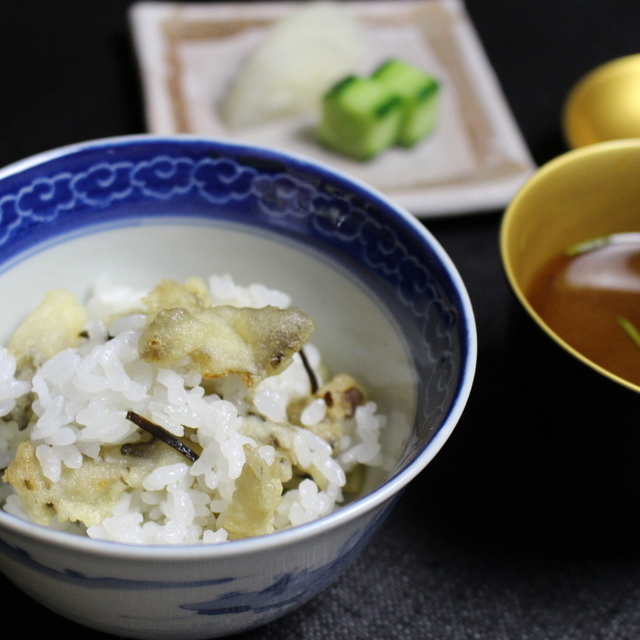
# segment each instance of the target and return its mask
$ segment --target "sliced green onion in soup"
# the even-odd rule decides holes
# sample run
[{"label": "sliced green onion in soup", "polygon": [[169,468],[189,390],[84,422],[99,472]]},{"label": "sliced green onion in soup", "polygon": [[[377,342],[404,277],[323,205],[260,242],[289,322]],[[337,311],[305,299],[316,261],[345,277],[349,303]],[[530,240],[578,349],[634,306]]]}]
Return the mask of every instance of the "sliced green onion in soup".
[{"label": "sliced green onion in soup", "polygon": [[617,316],[616,318],[618,322],[626,333],[628,334],[638,347],[640,347],[640,333],[633,323],[626,318],[622,316]]},{"label": "sliced green onion in soup", "polygon": [[570,246],[565,250],[565,254],[570,257],[576,256],[602,247],[611,244],[617,244],[640,243],[640,233],[636,232],[628,232],[624,233],[619,233],[592,238],[584,241],[579,242]]}]

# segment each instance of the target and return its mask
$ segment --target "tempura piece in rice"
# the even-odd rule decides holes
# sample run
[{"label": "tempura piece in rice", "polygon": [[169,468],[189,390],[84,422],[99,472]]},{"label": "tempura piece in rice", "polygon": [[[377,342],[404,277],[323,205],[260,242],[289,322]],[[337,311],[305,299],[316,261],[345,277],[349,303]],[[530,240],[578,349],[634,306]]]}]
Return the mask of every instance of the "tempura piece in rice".
[{"label": "tempura piece in rice", "polygon": [[[319,388],[311,398],[304,398],[291,404],[288,410],[288,418],[294,424],[304,427],[321,438],[331,446],[334,454],[339,451],[343,433],[343,422],[355,415],[356,408],[366,402],[365,392],[353,377],[345,373],[339,373]],[[304,420],[304,413],[311,403],[321,400],[325,406],[325,413],[322,419],[308,423]]]},{"label": "tempura piece in rice", "polygon": [[12,484],[27,513],[34,522],[45,525],[49,525],[54,514],[60,522],[82,522],[86,527],[99,524],[104,518],[109,516],[122,493],[129,489],[142,489],[144,480],[154,469],[184,461],[179,453],[156,440],[150,442],[102,448],[100,457],[96,459],[85,457],[80,468],[61,467],[60,477],[55,483],[45,476],[33,444],[27,441],[20,444],[15,457],[5,472],[3,479]]},{"label": "tempura piece in rice", "polygon": [[118,499],[126,488],[119,465],[111,464],[104,460],[98,461],[87,458],[79,469],[71,469],[65,466],[58,481],[53,482],[45,476],[32,443],[27,441],[19,445],[16,456],[5,472],[4,479],[12,484],[30,518],[38,524],[49,525],[54,514],[61,522],[70,521],[81,521],[88,525],[97,524],[110,514]]},{"label": "tempura piece in rice", "polygon": [[183,286],[174,280],[164,279],[142,300],[147,308],[148,321],[151,322],[161,310],[168,309],[183,308],[192,313],[198,312],[211,306],[211,301],[207,285],[203,279],[198,277],[190,277]]},{"label": "tempura piece in rice", "polygon": [[294,354],[298,352],[307,341],[314,330],[314,324],[309,316],[297,308],[284,309],[268,306],[259,309],[219,306],[191,311],[182,307],[161,310],[143,332],[139,340],[140,355],[146,361],[166,368],[171,367],[186,356],[190,356],[194,367],[204,378],[211,379],[239,373],[248,389],[254,387],[267,376],[274,375],[285,369],[291,362]]},{"label": "tempura piece in rice", "polygon": [[26,369],[33,371],[62,350],[78,346],[81,333],[87,321],[87,315],[84,305],[80,304],[70,291],[62,289],[49,291],[38,306],[22,323],[13,334],[7,346],[9,351],[16,359],[18,372]]},{"label": "tempura piece in rice", "polygon": [[236,488],[233,494],[232,501],[227,511],[222,518],[222,525],[228,532],[228,539],[232,540],[268,534],[274,531],[273,519],[276,511],[282,500],[282,483],[279,478],[273,475],[269,466],[262,458],[255,447],[246,444],[242,447],[247,458],[242,471],[236,482]]},{"label": "tempura piece in rice", "polygon": [[291,480],[293,476],[293,466],[295,462],[295,456],[293,452],[295,429],[294,425],[276,423],[256,415],[246,416],[240,430],[243,435],[252,439],[260,446],[272,446],[275,453],[274,462],[271,466],[271,473],[285,483]]},{"label": "tempura piece in rice", "polygon": [[[62,289],[49,291],[35,310],[19,325],[10,338],[7,348],[16,361],[16,376],[18,380],[30,381],[33,374],[42,364],[64,349],[77,347],[81,339],[81,333],[87,321],[87,313],[85,308],[70,291]],[[18,399],[8,419],[14,419],[21,429],[25,428],[31,417],[31,394],[27,394]]]},{"label": "tempura piece in rice", "polygon": [[357,407],[365,403],[366,399],[365,392],[353,377],[345,373],[340,373],[335,376],[326,384],[321,387],[316,394],[317,397],[323,398],[327,406],[327,417],[332,420],[337,421],[342,421],[353,417]]}]

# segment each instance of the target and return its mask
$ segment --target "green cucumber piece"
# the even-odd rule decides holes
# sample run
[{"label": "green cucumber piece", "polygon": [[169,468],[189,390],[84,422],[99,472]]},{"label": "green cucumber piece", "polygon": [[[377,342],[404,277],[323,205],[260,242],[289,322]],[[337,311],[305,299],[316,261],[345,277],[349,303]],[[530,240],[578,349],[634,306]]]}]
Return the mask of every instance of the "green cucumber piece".
[{"label": "green cucumber piece", "polygon": [[349,76],[335,85],[323,98],[321,119],[317,132],[319,141],[332,150],[361,161],[369,160],[395,142],[403,115],[402,101],[393,89],[374,79],[366,77]]},{"label": "green cucumber piece", "polygon": [[439,99],[439,83],[434,77],[407,63],[396,59],[392,59],[384,63],[373,72],[372,77],[385,85],[401,97],[403,104],[403,116],[396,144],[407,147],[412,146],[430,134],[435,127],[437,120],[437,110]]}]

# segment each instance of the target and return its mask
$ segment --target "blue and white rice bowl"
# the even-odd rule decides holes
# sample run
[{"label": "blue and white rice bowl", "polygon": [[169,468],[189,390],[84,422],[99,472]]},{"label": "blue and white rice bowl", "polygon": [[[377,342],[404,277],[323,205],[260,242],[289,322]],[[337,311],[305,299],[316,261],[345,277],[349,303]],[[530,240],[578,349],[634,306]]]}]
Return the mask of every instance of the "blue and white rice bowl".
[{"label": "blue and white rice bowl", "polygon": [[229,274],[244,285],[258,282],[291,295],[294,304],[309,313],[317,327],[312,340],[332,372],[346,371],[362,383],[388,421],[381,439],[388,465],[369,475],[363,496],[316,520],[259,537],[212,544],[140,545],[98,540],[48,528],[0,511],[0,569],[16,585],[45,606],[78,623],[120,636],[139,638],[211,638],[235,633],[266,623],[303,604],[337,578],[356,557],[387,514],[399,493],[433,458],[453,430],[467,401],[475,369],[476,337],[472,311],[463,283],[445,252],[419,222],[372,189],[317,163],[273,151],[187,137],[132,136],[84,143],[48,152],[9,166],[0,172],[0,295],[6,306],[0,320],[0,337],[5,344],[14,329],[51,289],[67,288],[83,300],[105,272],[113,282],[149,290],[165,277],[182,282],[193,275]]}]

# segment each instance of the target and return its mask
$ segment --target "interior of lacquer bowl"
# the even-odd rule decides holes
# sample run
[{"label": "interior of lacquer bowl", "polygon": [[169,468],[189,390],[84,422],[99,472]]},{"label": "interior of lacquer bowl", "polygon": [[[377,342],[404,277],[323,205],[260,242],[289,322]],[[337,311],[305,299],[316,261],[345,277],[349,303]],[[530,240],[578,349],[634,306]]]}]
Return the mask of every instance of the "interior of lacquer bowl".
[{"label": "interior of lacquer bowl", "polygon": [[[385,470],[386,477],[406,466],[418,455],[445,419],[461,382],[466,330],[455,307],[459,305],[458,295],[434,252],[424,251],[411,225],[401,223],[391,230],[385,220],[390,217],[383,204],[367,202],[366,196],[334,176],[293,161],[286,165],[272,155],[208,143],[165,141],[130,143],[104,143],[35,165],[0,181],[4,226],[0,230],[0,297],[5,303],[0,319],[0,338],[5,342],[17,324],[51,288],[68,288],[84,300],[99,275],[107,273],[113,282],[139,289],[154,287],[162,277],[183,281],[192,275],[230,274],[241,286],[256,282],[290,293],[294,304],[311,314],[318,328],[312,338],[332,372],[347,371],[361,381],[390,421],[384,437],[384,446],[397,462],[394,470]],[[381,477],[371,478],[368,489],[380,483]]]}]

